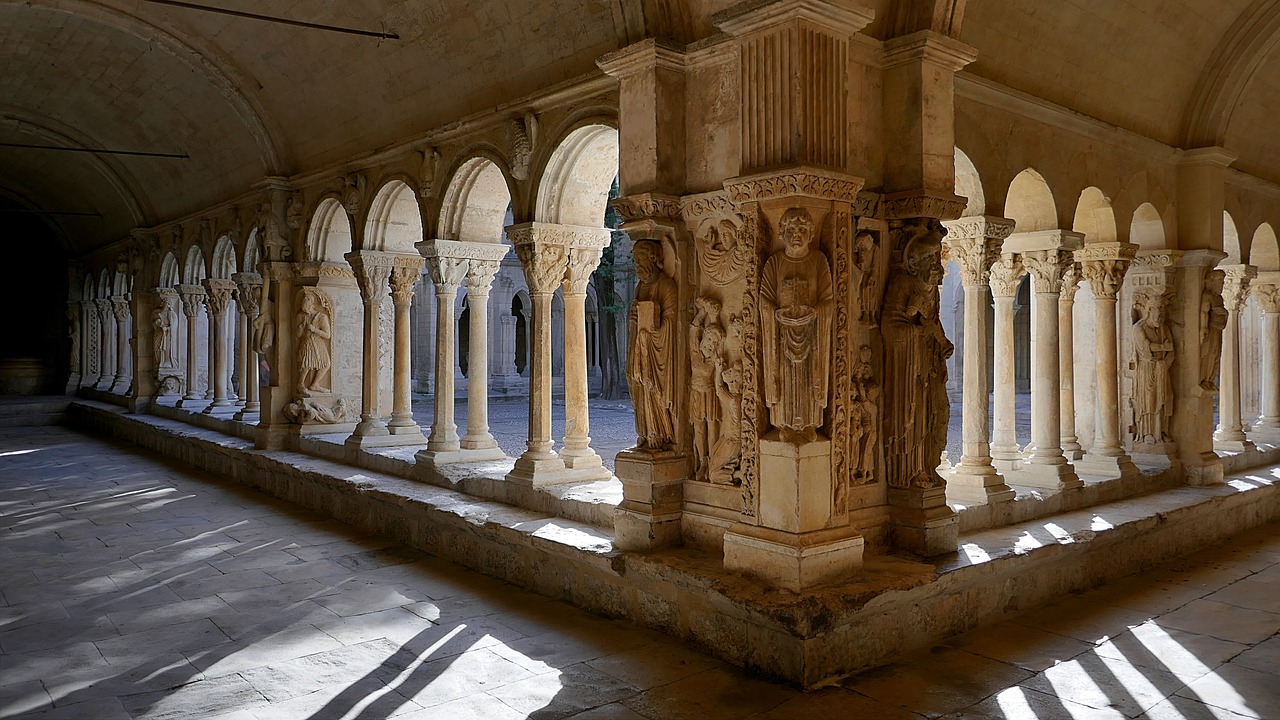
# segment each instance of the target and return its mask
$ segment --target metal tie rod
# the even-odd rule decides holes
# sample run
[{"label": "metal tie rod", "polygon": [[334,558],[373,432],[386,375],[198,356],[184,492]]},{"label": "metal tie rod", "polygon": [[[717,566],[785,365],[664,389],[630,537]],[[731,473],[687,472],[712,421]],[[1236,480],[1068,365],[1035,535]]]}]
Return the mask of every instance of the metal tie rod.
[{"label": "metal tie rod", "polygon": [[289,25],[309,29],[328,31],[382,39],[399,40],[399,35],[395,33],[365,30],[303,21],[236,10],[228,8],[209,6],[175,0],[143,0],[150,3],[221,14],[237,17]]}]

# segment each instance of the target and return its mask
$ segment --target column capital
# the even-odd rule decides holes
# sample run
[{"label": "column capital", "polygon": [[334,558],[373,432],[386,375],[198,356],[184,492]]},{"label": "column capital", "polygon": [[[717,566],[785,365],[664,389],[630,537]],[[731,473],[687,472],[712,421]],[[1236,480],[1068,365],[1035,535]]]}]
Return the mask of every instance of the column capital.
[{"label": "column capital", "polygon": [[1057,229],[1039,231],[1017,232],[1010,234],[1003,244],[1004,251],[1026,254],[1035,251],[1044,251],[1057,250],[1074,252],[1084,248],[1084,234]]},{"label": "column capital", "polygon": [[943,241],[944,248],[951,258],[956,260],[961,269],[962,282],[966,287],[986,285],[990,278],[989,273],[991,266],[1000,260],[1003,242],[1013,232],[1015,221],[1004,218],[979,216],[962,218],[958,220],[942,221],[948,232]]},{"label": "column capital", "polygon": [[412,300],[414,293],[414,288],[420,278],[425,260],[419,256],[415,258],[405,258],[413,262],[401,262],[399,257],[391,269],[390,284],[393,302],[397,304],[407,304]]},{"label": "column capital", "polygon": [[1073,303],[1082,277],[1082,265],[1078,262],[1071,262],[1064,271],[1062,287],[1060,293],[1060,302]]},{"label": "column capital", "polygon": [[1091,289],[1095,297],[1106,298],[1114,301],[1132,260],[1120,257],[1109,257],[1082,261],[1081,266],[1083,279],[1090,283]]},{"label": "column capital", "polygon": [[256,318],[260,311],[261,294],[264,280],[260,274],[252,272],[247,273],[236,273],[232,275],[232,279],[237,285],[236,301],[244,312],[251,318]]},{"label": "column capital", "polygon": [[1022,258],[1023,265],[1032,276],[1035,284],[1033,290],[1037,293],[1046,293],[1059,294],[1068,275],[1069,270],[1074,267],[1074,259],[1071,252],[1061,249],[1044,249],[1023,253]]},{"label": "column capital", "polygon": [[1219,265],[1217,269],[1222,271],[1224,275],[1222,296],[1226,309],[1230,312],[1238,312],[1242,310],[1248,297],[1250,284],[1253,278],[1257,276],[1257,268],[1252,266],[1240,264]]},{"label": "column capital", "polygon": [[1027,273],[1019,257],[1011,253],[1005,253],[989,269],[989,284],[993,297],[1006,297],[1011,298],[1015,296],[1022,277]]},{"label": "column capital", "polygon": [[[1264,313],[1272,314],[1280,313],[1280,277],[1276,277],[1279,273],[1260,273],[1257,279],[1252,282],[1250,291],[1252,296],[1261,307]],[[1264,275],[1271,276],[1264,279]]]},{"label": "column capital", "polygon": [[585,295],[591,276],[599,265],[601,260],[603,248],[595,247],[570,247],[569,252],[569,258],[565,275],[562,281],[563,290],[566,295]]},{"label": "column capital", "polygon": [[112,296],[110,301],[111,305],[111,309],[116,319],[120,323],[124,323],[129,318],[130,310],[129,300],[123,296]]},{"label": "column capital", "polygon": [[233,292],[236,288],[236,284],[231,280],[218,278],[211,278],[204,281],[206,301],[212,313],[221,314],[226,310],[230,303]]},{"label": "column capital", "polygon": [[394,254],[378,251],[361,250],[350,252],[344,255],[354,272],[362,299],[366,303],[379,301],[387,290],[394,258]]},{"label": "column capital", "polygon": [[197,317],[202,306],[205,296],[205,292],[204,288],[198,285],[190,284],[180,284],[178,287],[178,292],[182,302],[184,315],[189,319]]},{"label": "column capital", "polygon": [[507,227],[508,236],[514,243],[531,293],[547,295],[553,293],[557,284],[563,279],[568,266],[571,235],[562,230],[568,226],[558,226],[541,223],[528,223]]},{"label": "column capital", "polygon": [[497,273],[501,267],[500,261],[471,259],[464,281],[468,296],[488,296]]}]

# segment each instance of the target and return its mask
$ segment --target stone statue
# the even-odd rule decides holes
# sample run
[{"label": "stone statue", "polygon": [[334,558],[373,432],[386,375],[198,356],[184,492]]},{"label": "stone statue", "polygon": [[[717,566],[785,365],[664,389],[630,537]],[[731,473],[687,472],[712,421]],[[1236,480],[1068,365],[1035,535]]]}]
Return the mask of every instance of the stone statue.
[{"label": "stone statue", "polygon": [[80,311],[75,307],[68,307],[67,311],[68,325],[69,355],[69,370],[73,375],[80,372],[80,340],[81,328]]},{"label": "stone statue", "polygon": [[937,220],[923,218],[909,221],[901,231],[908,237],[904,247],[901,267],[896,269],[885,296],[882,323],[885,346],[885,427],[886,439],[885,452],[889,484],[894,487],[931,488],[943,482],[936,472],[939,458],[945,446],[950,407],[946,391],[946,361],[955,349],[946,337],[939,319],[938,286],[942,278],[941,241],[946,231]]},{"label": "stone statue", "polygon": [[344,398],[339,398],[333,406],[326,406],[309,399],[298,400],[288,404],[281,411],[289,421],[295,424],[340,424],[354,421],[359,415]]},{"label": "stone statue", "polygon": [[779,231],[784,247],[767,260],[762,273],[760,291],[760,312],[765,398],[771,425],[780,430],[781,439],[787,442],[811,442],[817,439],[827,404],[834,304],[830,266],[822,251],[813,249],[814,233],[813,220],[805,208],[792,208],[784,213],[779,222]]},{"label": "stone statue", "polygon": [[691,359],[690,401],[689,414],[693,427],[693,440],[697,480],[708,480],[710,456],[710,450],[718,439],[719,431],[719,403],[716,397],[716,366],[723,344],[723,333],[719,325],[720,304],[712,298],[700,297],[695,302],[695,314],[689,332],[689,344]]},{"label": "stone statue", "polygon": [[720,427],[718,440],[711,446],[710,459],[711,469],[709,475],[710,482],[722,484],[740,484],[739,470],[742,445],[741,428],[741,410],[740,406],[742,375],[741,368],[736,364],[728,366],[722,357],[717,356],[714,376],[716,398],[719,404]]},{"label": "stone statue", "polygon": [[674,365],[673,356],[678,299],[677,284],[663,272],[661,246],[653,240],[636,241],[633,251],[634,263],[639,283],[629,316],[629,348],[627,362],[627,379],[635,410],[635,420],[638,437],[637,446],[642,449],[659,450],[669,449],[674,443],[673,397],[674,393]]},{"label": "stone statue", "polygon": [[860,314],[859,319],[863,324],[872,325],[876,323],[876,306],[879,300],[879,284],[876,274],[876,256],[877,246],[875,238],[871,233],[863,231],[855,236],[853,250],[853,264],[857,271],[857,288],[854,292],[860,303]]},{"label": "stone statue", "polygon": [[1213,392],[1218,390],[1217,382],[1222,350],[1223,334],[1227,324],[1228,315],[1223,298],[1225,273],[1220,270],[1211,270],[1205,275],[1201,299],[1201,319],[1202,325],[1201,336],[1200,375],[1199,385],[1204,391]]},{"label": "stone statue", "polygon": [[155,308],[152,314],[153,335],[152,336],[155,365],[157,369],[171,367],[173,363],[171,348],[172,346],[173,318],[167,303],[163,302]]},{"label": "stone statue", "polygon": [[1168,441],[1173,408],[1173,393],[1170,370],[1174,360],[1173,337],[1166,320],[1165,311],[1169,296],[1158,291],[1149,291],[1136,298],[1135,309],[1138,317],[1133,327],[1133,338],[1135,358],[1134,390],[1132,401],[1134,416],[1133,436],[1135,442],[1160,443]]},{"label": "stone statue", "polygon": [[874,379],[874,369],[872,363],[872,347],[863,344],[859,349],[858,360],[852,374],[852,391],[850,409],[851,447],[850,465],[854,483],[864,484],[874,482],[876,466],[875,450],[879,442],[879,414],[878,405],[880,390]]},{"label": "stone statue", "polygon": [[331,367],[332,312],[327,296],[321,291],[311,288],[304,288],[301,294],[299,311],[296,316],[297,327],[299,376],[297,390],[303,396],[331,392],[322,382]]}]

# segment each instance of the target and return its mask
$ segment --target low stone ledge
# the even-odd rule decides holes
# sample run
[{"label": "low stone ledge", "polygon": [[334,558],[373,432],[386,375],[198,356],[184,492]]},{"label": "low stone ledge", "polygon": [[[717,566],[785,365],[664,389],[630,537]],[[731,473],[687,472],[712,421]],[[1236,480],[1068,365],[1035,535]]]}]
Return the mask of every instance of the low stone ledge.
[{"label": "low stone ledge", "polygon": [[244,439],[154,416],[130,416],[111,406],[80,400],[69,409],[73,424],[138,444],[376,534],[390,536],[419,549],[607,617],[625,618],[676,636],[719,657],[768,676],[813,688],[890,661],[899,655],[1021,610],[1136,572],[1280,517],[1280,467],[1234,476],[1225,485],[1178,488],[1054,516],[1051,522],[1034,521],[962,535],[960,552],[932,563],[894,556],[867,555],[864,570],[855,579],[799,594],[761,586],[758,581],[726,571],[716,554],[683,549],[651,556],[614,551],[609,533],[593,526],[485,500],[478,500],[452,490],[294,452],[256,450]]}]

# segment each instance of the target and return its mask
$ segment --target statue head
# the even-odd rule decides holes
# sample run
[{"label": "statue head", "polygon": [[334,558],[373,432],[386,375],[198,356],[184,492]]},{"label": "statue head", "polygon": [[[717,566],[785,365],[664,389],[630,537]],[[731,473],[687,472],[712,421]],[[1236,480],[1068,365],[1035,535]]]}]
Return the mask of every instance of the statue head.
[{"label": "statue head", "polygon": [[695,306],[698,311],[713,319],[718,319],[721,310],[721,306],[719,302],[711,297],[701,296],[695,299]]},{"label": "statue head", "polygon": [[813,219],[805,208],[798,207],[787,210],[782,216],[779,222],[779,235],[784,244],[784,250],[787,256],[794,259],[801,259],[808,255],[813,237]]},{"label": "statue head", "polygon": [[717,355],[723,341],[723,334],[718,326],[713,325],[705,328],[702,332],[699,349],[702,355],[705,359],[710,360]]},{"label": "statue head", "polygon": [[662,251],[660,245],[654,240],[640,240],[635,243],[633,250],[633,257],[638,278],[644,283],[652,283],[662,270]]},{"label": "statue head", "polygon": [[1204,287],[1205,291],[1220,295],[1222,294],[1224,287],[1225,273],[1221,270],[1211,270],[1205,275],[1204,282]]},{"label": "statue head", "polygon": [[1150,327],[1161,327],[1165,321],[1166,303],[1170,296],[1159,291],[1153,290],[1142,294],[1137,298],[1135,305],[1141,317],[1140,322]]},{"label": "statue head", "polygon": [[930,218],[923,218],[912,221],[908,229],[911,236],[903,250],[903,265],[908,272],[928,285],[935,286],[941,283],[944,269],[942,263],[942,239],[947,232],[938,220]]}]

